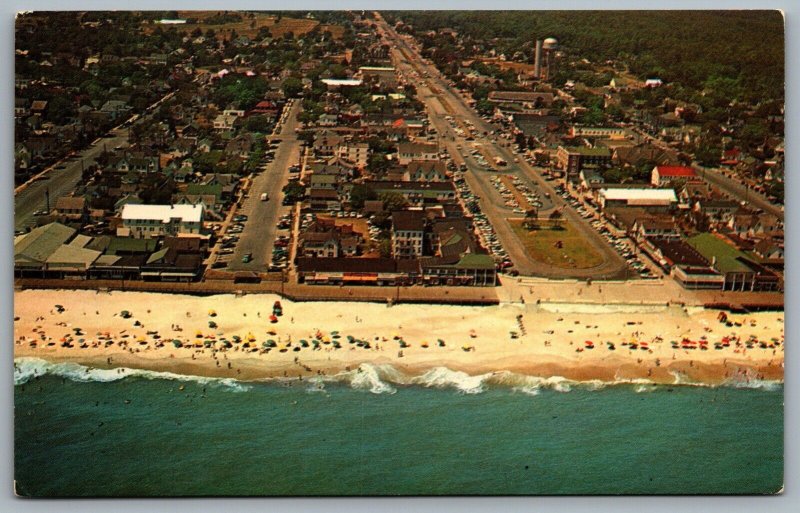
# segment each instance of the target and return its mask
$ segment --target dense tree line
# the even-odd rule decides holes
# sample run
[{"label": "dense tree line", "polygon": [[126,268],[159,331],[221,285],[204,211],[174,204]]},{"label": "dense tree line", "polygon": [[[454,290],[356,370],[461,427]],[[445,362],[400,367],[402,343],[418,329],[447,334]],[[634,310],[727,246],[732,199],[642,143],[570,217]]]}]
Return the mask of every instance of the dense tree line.
[{"label": "dense tree line", "polygon": [[417,33],[448,27],[455,29],[479,50],[488,49],[489,45],[510,57],[521,49],[525,58],[531,59],[534,40],[555,37],[569,56],[600,62],[611,59],[623,62],[641,77],[658,76],[667,82],[676,82],[685,87],[699,90],[725,82],[729,90],[730,98],[755,103],[763,99],[784,99],[784,56],[783,19],[778,11],[463,11],[438,11],[412,12],[386,12],[387,21],[401,20]]}]

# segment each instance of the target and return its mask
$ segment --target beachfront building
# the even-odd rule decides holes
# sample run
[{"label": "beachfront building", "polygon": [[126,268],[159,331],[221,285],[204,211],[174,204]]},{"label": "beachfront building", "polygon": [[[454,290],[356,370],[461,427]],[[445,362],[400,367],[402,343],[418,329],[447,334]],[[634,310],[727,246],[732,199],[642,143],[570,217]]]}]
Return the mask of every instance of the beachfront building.
[{"label": "beachfront building", "polygon": [[330,285],[406,285],[414,283],[419,277],[419,261],[415,259],[397,260],[389,258],[318,258],[298,257],[296,263],[299,283]]},{"label": "beachfront building", "polygon": [[155,238],[169,235],[173,236],[181,234],[201,234],[204,212],[203,204],[191,205],[144,205],[128,204],[123,207],[121,215],[122,225],[118,230],[117,236],[128,236],[136,238]]},{"label": "beachfront building", "polygon": [[25,234],[16,237],[14,241],[14,269],[16,277],[59,278],[75,278],[79,279],[85,277],[87,270],[100,256],[101,252],[91,248],[92,237],[78,234],[76,230],[59,223],[50,223],[43,226],[38,227]]},{"label": "beachfront building", "polygon": [[425,214],[421,211],[397,211],[392,213],[392,254],[396,259],[417,258],[423,254],[423,247],[425,228]]},{"label": "beachfront building", "polygon": [[423,283],[433,285],[496,286],[496,265],[490,254],[466,253],[461,255],[449,255],[421,259]]},{"label": "beachfront building", "polygon": [[781,289],[782,285],[779,276],[769,269],[754,261],[754,259],[736,248],[725,240],[719,234],[703,233],[686,240],[688,244],[711,263],[711,267],[724,276],[723,289],[734,291],[776,291]]}]

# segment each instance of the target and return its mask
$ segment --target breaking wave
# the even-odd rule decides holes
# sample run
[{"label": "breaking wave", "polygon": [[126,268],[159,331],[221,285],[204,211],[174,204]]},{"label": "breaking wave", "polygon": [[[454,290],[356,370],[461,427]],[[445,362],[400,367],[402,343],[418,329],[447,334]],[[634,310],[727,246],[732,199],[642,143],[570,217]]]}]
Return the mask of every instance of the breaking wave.
[{"label": "breaking wave", "polygon": [[71,362],[55,363],[35,357],[21,357],[14,360],[14,385],[22,385],[38,377],[49,375],[65,378],[77,382],[113,382],[128,378],[135,377],[153,380],[157,379],[190,382],[195,382],[202,385],[218,385],[236,391],[246,391],[250,389],[249,385],[232,378],[218,378],[188,375],[121,367],[110,369],[94,368]]},{"label": "breaking wave", "polygon": [[[326,384],[339,384],[374,394],[395,394],[399,387],[415,386],[440,389],[451,389],[461,394],[480,394],[489,389],[505,389],[518,393],[535,396],[546,390],[563,393],[575,390],[596,391],[612,386],[630,386],[637,393],[651,392],[672,386],[723,387],[757,389],[772,391],[780,390],[784,382],[744,378],[726,381],[719,385],[711,385],[689,381],[683,373],[672,372],[674,379],[673,384],[659,384],[646,379],[628,379],[576,381],[561,376],[543,377],[525,375],[507,371],[499,371],[475,375],[443,367],[436,367],[416,376],[407,375],[390,365],[376,365],[364,363],[353,369],[330,376],[316,376],[306,379],[309,393],[327,392]],[[230,378],[215,378],[127,368],[100,369],[69,362],[63,363],[53,363],[36,357],[21,357],[14,360],[14,385],[22,385],[35,378],[47,375],[62,377],[77,382],[111,382],[133,377],[148,379],[174,380],[223,387],[235,391],[246,391],[251,389],[253,382],[245,382]],[[287,378],[269,378],[256,380],[261,383],[282,382]]]}]

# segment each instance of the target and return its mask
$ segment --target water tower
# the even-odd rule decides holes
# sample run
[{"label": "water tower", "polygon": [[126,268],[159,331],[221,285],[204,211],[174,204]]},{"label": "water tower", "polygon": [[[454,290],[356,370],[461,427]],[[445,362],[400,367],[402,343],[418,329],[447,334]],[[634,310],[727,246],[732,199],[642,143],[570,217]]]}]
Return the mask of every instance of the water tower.
[{"label": "water tower", "polygon": [[541,56],[539,56],[540,62],[538,75],[540,79],[545,80],[550,79],[555,72],[555,55],[558,48],[558,40],[552,37],[548,37],[542,42],[541,49]]}]

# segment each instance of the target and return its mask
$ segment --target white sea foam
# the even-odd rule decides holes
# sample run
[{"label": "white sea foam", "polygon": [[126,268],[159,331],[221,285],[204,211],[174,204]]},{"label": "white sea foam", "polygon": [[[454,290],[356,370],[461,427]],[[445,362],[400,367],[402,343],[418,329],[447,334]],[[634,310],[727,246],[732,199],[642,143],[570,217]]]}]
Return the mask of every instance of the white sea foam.
[{"label": "white sea foam", "polygon": [[484,391],[484,380],[491,374],[485,374],[472,376],[461,371],[455,371],[445,367],[436,367],[419,376],[414,377],[409,381],[413,384],[436,388],[454,388],[465,394],[476,394]]},{"label": "white sea foam", "polygon": [[[450,388],[465,394],[480,394],[490,387],[510,390],[514,392],[535,396],[546,390],[566,393],[575,389],[595,391],[611,386],[633,386],[636,393],[653,392],[661,386],[647,379],[628,379],[615,377],[613,381],[592,380],[586,381],[575,381],[561,376],[541,377],[501,371],[472,375],[445,367],[436,367],[416,376],[409,376],[389,364],[375,365],[363,363],[355,370],[342,372],[332,376],[316,376],[309,378],[307,391],[311,393],[327,393],[326,384],[331,383],[341,383],[356,389],[376,394],[395,394],[398,386],[419,386],[444,389]],[[54,363],[36,357],[21,357],[14,360],[14,385],[22,385],[39,376],[53,375],[79,382],[112,382],[132,377],[193,382],[203,385],[221,386],[234,391],[248,391],[253,384],[230,378],[218,378],[195,376],[128,368],[103,369],[93,368],[70,362]],[[757,389],[772,391],[780,389],[784,382],[756,379],[731,379],[718,386]],[[689,386],[712,387],[717,386],[689,381],[684,373],[670,371],[674,379],[670,386]],[[286,378],[268,378],[256,380],[258,382],[282,382]]]},{"label": "white sea foam", "polygon": [[729,380],[724,382],[723,385],[735,388],[752,389],[761,389],[769,391],[774,391],[779,389],[783,385],[783,381],[755,379],[749,379],[745,380],[739,379],[737,380]]},{"label": "white sea foam", "polygon": [[71,362],[54,363],[36,357],[21,357],[14,360],[14,385],[22,385],[38,376],[51,375],[69,379],[76,382],[112,382],[132,377],[137,377],[147,379],[157,379],[193,382],[203,385],[218,385],[236,391],[249,391],[250,386],[232,378],[219,378],[196,376],[121,367],[110,369],[104,369],[94,368]]}]

